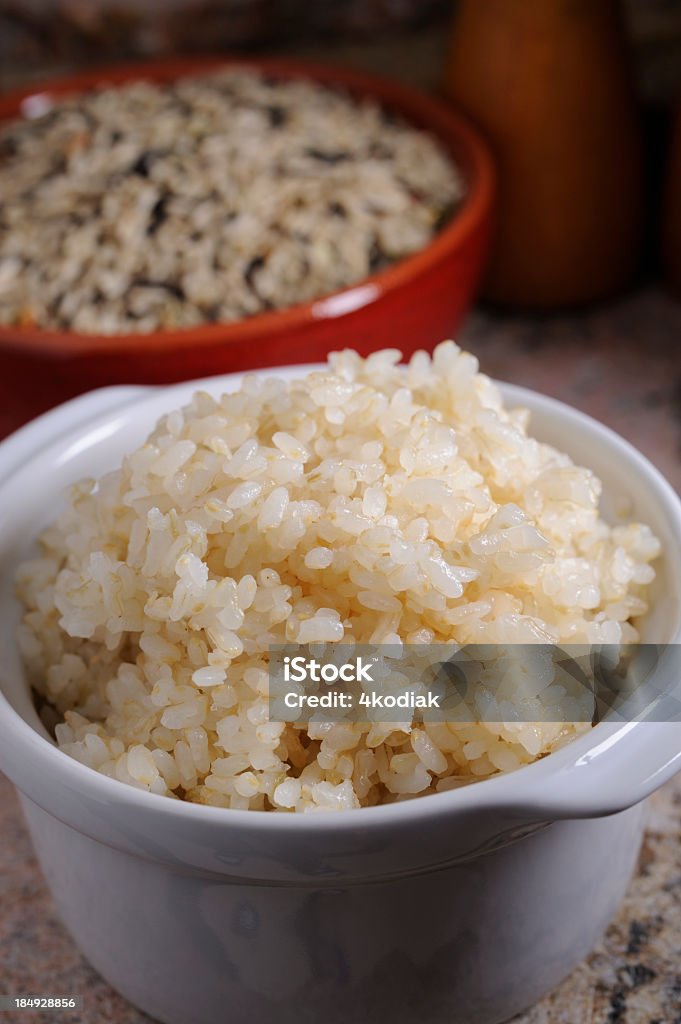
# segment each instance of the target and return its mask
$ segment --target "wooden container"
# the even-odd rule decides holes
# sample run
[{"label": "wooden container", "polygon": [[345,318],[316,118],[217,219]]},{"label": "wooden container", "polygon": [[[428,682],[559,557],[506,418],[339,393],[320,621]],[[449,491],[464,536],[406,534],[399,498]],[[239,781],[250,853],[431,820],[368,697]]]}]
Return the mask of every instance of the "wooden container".
[{"label": "wooden container", "polygon": [[589,301],[617,291],[629,282],[637,265],[642,222],[642,165],[638,118],[633,97],[619,5],[613,0],[459,0],[444,81],[445,93],[473,118],[488,136],[498,161],[500,175],[497,232],[486,285],[486,296],[503,304],[547,308]]}]

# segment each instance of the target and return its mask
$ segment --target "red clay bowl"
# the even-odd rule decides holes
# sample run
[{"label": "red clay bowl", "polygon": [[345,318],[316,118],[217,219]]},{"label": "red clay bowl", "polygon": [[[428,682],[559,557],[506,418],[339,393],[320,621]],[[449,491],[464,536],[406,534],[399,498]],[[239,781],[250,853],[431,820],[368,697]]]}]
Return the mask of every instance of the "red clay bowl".
[{"label": "red clay bowl", "polygon": [[162,82],[221,66],[238,64],[286,78],[307,78],[343,87],[356,96],[368,96],[438,137],[463,171],[467,186],[466,196],[453,219],[426,248],[352,287],[308,303],[230,323],[151,333],[104,336],[16,327],[0,327],[0,387],[6,392],[11,376],[11,405],[31,400],[23,418],[64,397],[90,387],[118,382],[159,383],[265,366],[324,360],[330,350],[352,346],[364,354],[382,347],[398,347],[408,354],[419,348],[429,348],[456,330],[475,294],[482,272],[489,241],[494,181],[493,165],[485,144],[465,119],[437,100],[392,81],[358,71],[286,59],[236,59],[220,57],[179,59],[95,70],[0,98],[0,120],[21,116],[27,97],[81,92],[103,84],[118,84],[141,79]]}]

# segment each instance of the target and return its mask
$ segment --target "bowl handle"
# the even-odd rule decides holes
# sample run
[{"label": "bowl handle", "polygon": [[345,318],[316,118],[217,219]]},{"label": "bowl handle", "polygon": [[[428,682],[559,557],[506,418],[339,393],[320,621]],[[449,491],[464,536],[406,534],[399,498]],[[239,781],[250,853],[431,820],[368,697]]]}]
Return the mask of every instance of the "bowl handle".
[{"label": "bowl handle", "polygon": [[598,744],[572,762],[568,769],[559,771],[550,781],[544,796],[527,801],[522,810],[533,820],[576,819],[598,817],[621,812],[646,799],[681,770],[681,721],[636,721],[618,726],[604,736]]}]

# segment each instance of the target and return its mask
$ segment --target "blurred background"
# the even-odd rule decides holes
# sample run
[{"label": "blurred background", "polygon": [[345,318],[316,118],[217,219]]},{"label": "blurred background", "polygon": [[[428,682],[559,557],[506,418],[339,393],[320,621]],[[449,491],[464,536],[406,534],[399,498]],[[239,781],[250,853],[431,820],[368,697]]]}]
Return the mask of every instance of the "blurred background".
[{"label": "blurred background", "polygon": [[[461,262],[451,272],[451,327],[462,344],[475,350],[487,372],[553,393],[611,423],[638,444],[680,486],[681,406],[681,272],[681,0],[387,0],[84,0],[0,0],[0,94],[84,70],[185,54],[274,55],[360,69],[392,77],[467,115],[489,146],[497,177],[492,236],[484,246],[485,275]],[[116,357],[101,374],[89,374],[69,360],[16,362],[22,338],[14,332],[9,360],[5,327],[0,332],[0,359],[5,391],[0,407],[0,430],[4,433],[55,401],[90,386],[134,377],[152,380],[154,375]],[[173,365],[168,350],[167,379],[235,368],[229,362]],[[421,317],[416,300],[409,298],[413,324]],[[50,384],[37,402],[41,376]],[[353,320],[342,343],[353,344]],[[398,329],[405,317],[387,311]],[[302,341],[292,360],[306,357]],[[286,361],[284,351],[268,362]],[[22,385],[31,375],[30,395]],[[373,347],[385,343],[385,329]]]},{"label": "blurred background", "polygon": [[[193,52],[246,50],[325,54],[357,64],[395,72],[394,55],[409,53],[409,60],[399,64],[399,76],[430,89],[438,86],[447,45],[447,32],[457,0],[283,0],[0,0],[0,84],[5,90],[28,79],[103,62]],[[681,4],[676,0],[625,0],[622,7],[632,45],[636,76],[643,100],[663,105],[671,100],[681,78]]]},{"label": "blurred background", "polygon": [[[307,58],[384,74],[439,97],[468,115],[488,142],[499,174],[494,229],[485,278],[474,287],[472,313],[451,323],[462,343],[479,352],[486,371],[555,393],[620,427],[680,484],[678,415],[681,402],[681,314],[674,296],[681,288],[681,128],[676,127],[681,70],[681,0],[393,0],[87,0],[0,0],[0,90],[5,93],[88,68],[188,53],[269,54]],[[6,385],[0,420],[3,433],[70,392],[67,384],[32,403],[21,387],[27,368],[11,372],[0,347]],[[130,364],[90,382],[90,386],[131,376]],[[88,386],[73,370],[71,393]],[[44,365],[30,363],[36,386]],[[173,375],[196,376],[189,366]]]},{"label": "blurred background", "polygon": [[[452,25],[457,15],[458,0],[281,0],[0,0],[0,90],[7,91],[79,70],[119,62],[200,53],[284,54],[330,61],[386,74],[430,92],[442,92],[451,47]],[[657,264],[654,217],[659,208],[677,98],[681,84],[681,0],[593,0],[593,9],[616,7],[626,30],[627,59],[645,140],[648,214],[644,268],[653,274]],[[552,12],[557,33],[575,3],[563,0],[527,0],[533,18],[541,8]],[[513,0],[492,1],[484,22],[499,20],[497,6],[509,9],[522,6]],[[529,72],[539,91],[543,83],[535,65]],[[519,67],[523,59],[522,50],[516,52]]]},{"label": "blurred background", "polygon": [[[446,50],[446,35],[456,0],[289,0],[0,0],[0,83],[6,89],[33,76],[41,76],[99,62],[202,51],[245,49],[324,53],[362,65],[395,71],[394,55],[409,53],[410,59],[399,64],[399,76],[427,87],[437,87]],[[681,4],[676,0],[628,0],[622,5],[633,46],[637,77],[643,99],[664,104],[671,99],[681,76]]]},{"label": "blurred background", "polygon": [[[377,72],[434,95],[469,116],[489,145],[498,175],[494,227],[483,279],[475,286],[471,310],[454,324],[459,340],[479,353],[485,371],[554,393],[612,423],[660,463],[678,487],[681,483],[678,455],[681,444],[681,213],[681,0],[367,0],[64,0],[0,0],[0,91],[6,93],[83,69],[195,53],[284,55]],[[0,417],[4,433],[37,411],[12,379]],[[41,409],[61,394],[43,397]]]}]

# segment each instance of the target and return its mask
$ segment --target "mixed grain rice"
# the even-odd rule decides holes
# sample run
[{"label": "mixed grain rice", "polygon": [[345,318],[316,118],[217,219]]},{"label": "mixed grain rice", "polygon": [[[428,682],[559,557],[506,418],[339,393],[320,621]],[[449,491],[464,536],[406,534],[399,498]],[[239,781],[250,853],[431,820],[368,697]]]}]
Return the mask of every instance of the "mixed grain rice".
[{"label": "mixed grain rice", "polygon": [[454,210],[464,194],[461,176],[435,138],[387,115],[375,102],[354,100],[347,94],[304,80],[278,81],[247,70],[227,70],[162,86],[140,82],[61,100],[38,116],[0,125],[0,323],[108,334],[140,332],[233,320],[311,300],[345,287],[425,246]]},{"label": "mixed grain rice", "polygon": [[399,366],[400,353],[386,350],[364,360],[351,350],[332,356],[327,369],[292,382],[248,376],[240,390],[217,399],[198,392],[187,407],[165,415],[145,444],[125,458],[120,470],[73,486],[65,514],[41,536],[41,555],[20,569],[20,593],[26,608],[20,641],[33,685],[64,719],[55,730],[62,751],[115,779],[158,793],[222,807],[296,811],[353,808],[446,789],[521,766],[551,752],[590,726],[584,723],[489,720],[452,723],[279,723],[268,718],[268,648],[274,643],[563,643],[614,644],[638,639],[633,620],[643,615],[659,544],[646,525],[608,526],[599,515],[600,484],[591,472],[528,435],[525,411],[504,409],[497,386],[479,372],[476,359],[448,342]]}]

